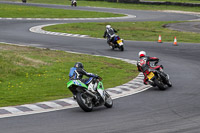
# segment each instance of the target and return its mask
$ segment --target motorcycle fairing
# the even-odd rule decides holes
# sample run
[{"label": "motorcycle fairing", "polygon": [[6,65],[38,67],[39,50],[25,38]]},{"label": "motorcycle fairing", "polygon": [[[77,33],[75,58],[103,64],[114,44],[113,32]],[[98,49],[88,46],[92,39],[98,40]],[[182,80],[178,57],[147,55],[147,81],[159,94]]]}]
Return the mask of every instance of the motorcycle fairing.
[{"label": "motorcycle fairing", "polygon": [[88,88],[87,85],[86,85],[79,80],[69,80],[71,81],[67,82],[67,88],[68,88],[73,85],[82,87],[87,88]]},{"label": "motorcycle fairing", "polygon": [[105,102],[105,96],[106,98],[104,88],[103,86],[103,83],[101,82],[99,82],[97,87],[97,91]]}]

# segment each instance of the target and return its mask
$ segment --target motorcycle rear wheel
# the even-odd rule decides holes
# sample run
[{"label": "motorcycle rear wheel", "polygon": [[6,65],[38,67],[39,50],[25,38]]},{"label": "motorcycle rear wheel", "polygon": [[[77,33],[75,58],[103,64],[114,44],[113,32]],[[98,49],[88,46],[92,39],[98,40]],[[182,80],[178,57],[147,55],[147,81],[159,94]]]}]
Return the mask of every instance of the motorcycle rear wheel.
[{"label": "motorcycle rear wheel", "polygon": [[121,45],[119,49],[122,51],[124,51],[124,47],[122,46]]},{"label": "motorcycle rear wheel", "polygon": [[84,96],[84,93],[82,93],[78,92],[76,95],[77,102],[78,104],[81,108],[82,109],[86,112],[91,112],[93,109],[93,104],[91,100],[89,100],[87,96]]}]

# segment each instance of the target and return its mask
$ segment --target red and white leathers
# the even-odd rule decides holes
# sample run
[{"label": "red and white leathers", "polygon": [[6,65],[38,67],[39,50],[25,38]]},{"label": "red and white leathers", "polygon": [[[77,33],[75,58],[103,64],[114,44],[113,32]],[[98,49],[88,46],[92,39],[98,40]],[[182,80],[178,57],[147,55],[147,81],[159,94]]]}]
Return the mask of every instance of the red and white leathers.
[{"label": "red and white leathers", "polygon": [[143,72],[144,76],[144,84],[147,85],[148,84],[147,80],[148,82],[147,74],[149,74],[149,69],[159,70],[162,69],[162,66],[159,65],[154,67],[151,67],[150,64],[151,61],[156,61],[157,62],[160,60],[156,57],[154,57],[144,56],[139,58],[141,59],[137,61],[137,65],[138,71]]}]

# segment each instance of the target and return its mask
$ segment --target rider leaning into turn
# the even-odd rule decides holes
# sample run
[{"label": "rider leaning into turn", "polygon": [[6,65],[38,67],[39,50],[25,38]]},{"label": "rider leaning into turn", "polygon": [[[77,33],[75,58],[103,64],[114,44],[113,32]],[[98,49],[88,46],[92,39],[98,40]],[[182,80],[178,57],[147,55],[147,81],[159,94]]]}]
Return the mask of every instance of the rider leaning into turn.
[{"label": "rider leaning into turn", "polygon": [[112,29],[111,25],[106,25],[106,31],[104,33],[103,37],[106,38],[107,36],[107,42],[108,44],[113,41],[114,36],[113,38],[112,35],[113,35],[118,32],[113,28]]},{"label": "rider leaning into turn", "polygon": [[138,71],[143,72],[144,76],[144,84],[146,85],[148,84],[148,80],[147,76],[148,72],[148,69],[160,70],[163,69],[162,65],[158,65],[154,67],[151,67],[150,63],[151,61],[155,61],[157,63],[155,63],[156,65],[159,61],[160,60],[156,57],[152,57],[146,56],[146,52],[144,51],[140,51],[138,55],[140,59],[138,60],[137,65]]},{"label": "rider leaning into turn", "polygon": [[[96,79],[98,76],[92,73],[90,73],[86,72],[83,68],[84,68],[83,64],[79,62],[78,62],[76,63],[75,63],[74,67],[71,68],[69,74],[69,79],[72,80],[79,80],[87,85],[88,85],[88,90],[91,90],[93,92],[95,91],[97,86],[96,85],[95,77]],[[85,76],[90,77],[86,79],[82,79],[83,77],[84,74]]]}]

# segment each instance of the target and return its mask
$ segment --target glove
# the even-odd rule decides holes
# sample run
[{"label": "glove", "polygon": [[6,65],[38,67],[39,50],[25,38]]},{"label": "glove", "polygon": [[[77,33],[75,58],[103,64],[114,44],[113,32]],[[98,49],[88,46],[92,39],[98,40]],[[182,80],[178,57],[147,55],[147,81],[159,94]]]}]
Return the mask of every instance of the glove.
[{"label": "glove", "polygon": [[96,74],[96,78],[99,78],[98,74],[97,76]]},{"label": "glove", "polygon": [[155,61],[155,65],[157,65],[159,61],[159,59],[158,59]]}]

